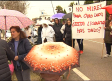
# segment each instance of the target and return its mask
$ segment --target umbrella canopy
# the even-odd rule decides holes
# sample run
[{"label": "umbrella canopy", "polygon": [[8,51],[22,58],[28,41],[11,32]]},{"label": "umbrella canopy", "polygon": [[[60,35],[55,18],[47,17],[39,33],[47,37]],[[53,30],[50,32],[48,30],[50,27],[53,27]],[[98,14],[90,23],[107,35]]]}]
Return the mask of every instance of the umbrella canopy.
[{"label": "umbrella canopy", "polygon": [[102,7],[102,9],[106,9],[109,14],[112,14],[112,5],[107,5],[109,6]]},{"label": "umbrella canopy", "polygon": [[61,42],[46,42],[46,43],[38,45],[35,45],[27,55],[24,59],[24,62],[35,72],[43,73],[56,74],[62,75],[65,71],[68,71],[71,67],[71,69],[77,67],[79,67],[80,66],[79,61],[79,55],[77,51],[73,48]]},{"label": "umbrella canopy", "polygon": [[69,18],[72,19],[72,13],[73,12],[69,13],[63,16],[62,18],[65,19]]},{"label": "umbrella canopy", "polygon": [[58,14],[54,14],[51,18],[53,19],[58,18],[58,19],[62,19],[62,17],[66,14],[62,13],[56,13]]},{"label": "umbrella canopy", "polygon": [[15,10],[1,9],[0,12],[0,29],[2,29],[6,30],[10,29],[11,26],[19,26],[20,28],[24,28],[28,26],[33,24],[33,21],[32,21],[26,16],[20,12]]},{"label": "umbrella canopy", "polygon": [[42,25],[45,21],[46,22],[50,25],[52,25],[52,23],[48,20],[40,20],[42,21],[38,21],[36,24],[36,26]]}]

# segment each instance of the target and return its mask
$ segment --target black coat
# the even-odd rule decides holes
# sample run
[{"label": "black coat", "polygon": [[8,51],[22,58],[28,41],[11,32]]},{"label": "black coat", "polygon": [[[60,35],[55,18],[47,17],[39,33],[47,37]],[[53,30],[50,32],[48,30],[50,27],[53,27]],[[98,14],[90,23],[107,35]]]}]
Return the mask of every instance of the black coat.
[{"label": "black coat", "polygon": [[55,32],[55,34],[56,42],[61,41],[63,41],[63,35],[60,30],[61,30],[62,24],[58,23],[60,24],[55,24],[54,23],[53,28]]},{"label": "black coat", "polygon": [[72,39],[71,32],[71,25],[65,24],[65,28],[63,36],[64,39],[66,35],[66,40],[71,40]]},{"label": "black coat", "polygon": [[[17,48],[18,52],[17,50],[19,59],[18,60],[21,66],[21,70],[25,70],[30,68],[23,62],[24,57],[28,54],[28,53],[31,49],[32,47],[28,39],[26,38],[22,39],[19,40],[18,49]],[[12,50],[13,51],[15,51],[14,40],[13,39],[8,43],[10,47]],[[14,66],[16,71],[17,69],[18,71],[17,67],[17,65],[16,61],[13,60]]]},{"label": "black coat", "polygon": [[37,45],[40,44],[42,44],[42,40],[41,35],[42,27],[39,27],[38,30],[38,34]]},{"label": "black coat", "polygon": [[15,56],[14,54],[15,53],[11,51],[6,41],[0,39],[0,81],[11,81],[11,74],[8,64],[8,60],[13,60]]}]

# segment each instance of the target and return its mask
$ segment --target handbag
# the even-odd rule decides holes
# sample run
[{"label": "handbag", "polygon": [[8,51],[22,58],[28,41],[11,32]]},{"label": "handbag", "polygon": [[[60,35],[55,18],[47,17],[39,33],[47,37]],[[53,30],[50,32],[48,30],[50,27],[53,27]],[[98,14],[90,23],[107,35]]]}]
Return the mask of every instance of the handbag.
[{"label": "handbag", "polygon": [[45,37],[44,42],[44,43],[48,41],[47,40]]},{"label": "handbag", "polygon": [[9,65],[10,70],[11,74],[12,75],[14,71],[14,66],[12,60],[11,63]]}]

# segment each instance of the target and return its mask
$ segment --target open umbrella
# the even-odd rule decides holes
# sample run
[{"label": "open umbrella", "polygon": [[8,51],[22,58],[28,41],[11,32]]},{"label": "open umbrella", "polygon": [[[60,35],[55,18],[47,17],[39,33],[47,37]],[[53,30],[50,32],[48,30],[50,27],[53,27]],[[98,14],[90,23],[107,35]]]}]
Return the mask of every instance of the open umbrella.
[{"label": "open umbrella", "polygon": [[65,71],[68,71],[73,68],[78,67],[80,66],[79,61],[79,55],[77,51],[73,48],[61,42],[46,42],[46,43],[38,45],[35,45],[27,55],[24,59],[24,62],[35,72],[43,73],[56,74],[62,75]]},{"label": "open umbrella", "polygon": [[58,14],[54,14],[51,18],[53,19],[58,18],[58,19],[62,19],[62,17],[66,14],[62,13],[56,13]]},{"label": "open umbrella", "polygon": [[63,16],[62,18],[65,19],[69,18],[72,19],[72,13],[73,12],[69,13]]},{"label": "open umbrella", "polygon": [[8,30],[11,26],[20,26],[20,28],[24,28],[28,26],[33,24],[33,21],[32,21],[26,16],[20,12],[15,10],[1,9],[0,12],[0,29]]},{"label": "open umbrella", "polygon": [[102,7],[102,9],[106,9],[109,14],[112,14],[112,5],[108,5],[104,7]]}]

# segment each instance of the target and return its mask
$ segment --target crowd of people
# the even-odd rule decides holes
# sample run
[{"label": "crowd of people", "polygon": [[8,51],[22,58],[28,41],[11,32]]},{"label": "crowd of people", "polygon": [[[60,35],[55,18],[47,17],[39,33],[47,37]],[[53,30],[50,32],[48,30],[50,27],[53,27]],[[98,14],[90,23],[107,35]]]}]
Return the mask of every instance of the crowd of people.
[{"label": "crowd of people", "polygon": [[[42,24],[44,25],[40,25],[40,27],[38,29],[38,38],[36,42],[38,44],[36,45],[44,43],[45,42],[63,42],[70,46],[75,48],[75,39],[72,39],[72,35],[71,31],[72,33],[71,28],[71,19],[67,18],[67,20],[62,21],[62,24],[58,18],[56,18],[52,21],[53,23],[53,25],[51,26],[46,22]],[[83,39],[77,39],[77,40],[79,47],[79,51],[78,51],[81,55],[83,52]],[[73,47],[72,44],[72,40],[73,42]]]},{"label": "crowd of people", "polygon": [[[10,26],[11,36],[12,38],[10,42],[7,43],[5,40],[0,39],[0,81],[11,81],[11,75],[10,70],[8,64],[8,60],[12,60],[14,65],[14,69],[16,76],[18,80],[19,81],[31,81],[30,78],[30,69],[23,61],[24,58],[28,53],[31,49],[32,47],[28,39],[31,39],[31,30],[27,30],[30,28],[29,27],[25,28],[25,32],[22,31],[19,26],[12,26],[11,28]],[[38,28],[38,32],[37,45],[40,44],[47,42],[63,42],[72,47],[74,47],[75,47],[75,39],[72,39],[71,26],[71,19],[67,19],[67,21],[63,21],[61,24],[58,18],[54,19],[54,23],[51,27],[47,22],[45,22]],[[110,14],[109,18],[106,22],[106,24],[104,28],[105,30],[105,35],[104,39],[106,47],[107,53],[104,57],[108,57],[110,56],[112,41],[112,14]],[[83,39],[76,39],[79,46],[79,53],[82,54],[83,52]],[[55,77],[53,76],[51,76],[55,78],[55,79],[60,80],[59,78],[60,77],[56,75]],[[73,46],[72,45],[72,40],[73,42]],[[43,73],[42,76],[44,75]]]}]

